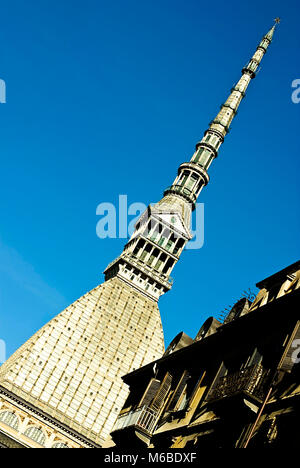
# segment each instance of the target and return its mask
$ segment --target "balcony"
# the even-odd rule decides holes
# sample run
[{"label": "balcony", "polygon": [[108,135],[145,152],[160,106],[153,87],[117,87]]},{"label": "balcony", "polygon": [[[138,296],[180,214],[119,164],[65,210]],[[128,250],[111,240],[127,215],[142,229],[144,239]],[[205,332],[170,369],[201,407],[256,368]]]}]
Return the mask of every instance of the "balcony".
[{"label": "balcony", "polygon": [[263,368],[261,364],[258,364],[232,374],[227,375],[219,379],[209,392],[206,398],[207,401],[218,400],[236,395],[236,394],[245,393],[252,395],[260,399],[263,398],[266,380],[268,376],[268,372]]},{"label": "balcony", "polygon": [[123,253],[122,256],[129,263],[134,266],[138,269],[141,269],[138,267],[142,267],[142,272],[144,273],[159,283],[169,288],[173,285],[174,279],[170,276],[158,271],[157,271],[152,267],[148,265],[134,255],[132,254]]},{"label": "balcony", "polygon": [[157,413],[148,407],[146,406],[138,408],[135,410],[124,413],[119,416],[113,429],[113,432],[116,431],[122,430],[126,428],[133,427],[149,434],[152,434],[156,424],[157,420]]},{"label": "balcony", "polygon": [[165,195],[168,193],[177,193],[183,196],[187,201],[191,203],[195,203],[197,199],[196,195],[188,188],[183,185],[177,185],[177,184],[169,187],[165,190],[164,195]]}]

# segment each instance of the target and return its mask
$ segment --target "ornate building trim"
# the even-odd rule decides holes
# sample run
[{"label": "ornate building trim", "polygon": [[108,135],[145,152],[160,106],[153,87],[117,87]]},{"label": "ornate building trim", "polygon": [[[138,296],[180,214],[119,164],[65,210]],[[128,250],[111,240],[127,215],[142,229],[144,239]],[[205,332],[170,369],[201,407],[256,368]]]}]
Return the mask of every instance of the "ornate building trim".
[{"label": "ornate building trim", "polygon": [[[83,435],[77,432],[72,430],[66,425],[37,408],[26,401],[23,398],[19,397],[12,392],[8,390],[0,385],[0,395],[4,396],[9,402],[16,403],[19,407],[23,408],[31,414],[36,416],[46,423],[52,429],[56,428],[62,431],[68,437],[72,438],[86,446],[86,448],[101,448],[101,446],[84,437]],[[0,410],[1,412],[1,405]],[[0,429],[1,432],[1,426]]]}]

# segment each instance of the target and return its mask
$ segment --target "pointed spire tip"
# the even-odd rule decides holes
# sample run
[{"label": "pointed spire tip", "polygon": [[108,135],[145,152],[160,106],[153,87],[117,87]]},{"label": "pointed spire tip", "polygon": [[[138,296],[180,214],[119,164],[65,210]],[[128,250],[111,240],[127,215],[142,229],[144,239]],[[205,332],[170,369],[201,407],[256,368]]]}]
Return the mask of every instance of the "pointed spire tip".
[{"label": "pointed spire tip", "polygon": [[274,20],[275,24],[272,27],[264,37],[270,40],[270,42],[273,38],[273,37],[276,27],[280,22],[281,21],[279,17],[276,17]]}]

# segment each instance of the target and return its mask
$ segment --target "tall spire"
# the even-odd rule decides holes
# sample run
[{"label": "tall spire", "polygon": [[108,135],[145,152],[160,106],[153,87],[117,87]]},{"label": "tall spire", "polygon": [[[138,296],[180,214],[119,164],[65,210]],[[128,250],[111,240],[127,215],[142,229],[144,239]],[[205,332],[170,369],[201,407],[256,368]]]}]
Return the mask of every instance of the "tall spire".
[{"label": "tall spire", "polygon": [[117,275],[132,286],[155,300],[171,288],[172,282],[170,274],[178,260],[186,244],[192,237],[190,231],[191,214],[201,190],[209,181],[208,169],[212,162],[217,156],[220,147],[229,130],[230,125],[244,96],[250,82],[255,76],[262,59],[270,44],[274,33],[275,24],[267,34],[263,37],[251,59],[243,69],[241,78],[231,90],[230,95],[222,106],[219,112],[206,131],[201,141],[196,145],[196,149],[190,161],[182,164],[178,170],[178,175],[171,186],[165,190],[163,198],[157,204],[149,206],[148,210],[143,214],[136,225],[136,230],[125,247],[123,253],[105,269],[106,281]]},{"label": "tall spire", "polygon": [[[102,445],[111,431],[120,408],[124,406],[129,391],[120,377],[160,357],[164,349],[163,331],[157,302],[160,296],[171,288],[172,282],[170,275],[186,244],[191,239],[190,228],[191,213],[201,189],[208,183],[207,169],[217,154],[245,92],[259,65],[273,37],[274,27],[263,38],[251,60],[244,68],[240,79],[199,143],[191,160],[180,166],[178,176],[161,201],[148,207],[135,226],[135,231],[119,257],[105,269],[105,282],[83,296],[54,318],[25,343],[0,369],[0,408],[6,419],[0,419],[0,430],[23,446],[68,447],[78,446],[91,447]],[[14,423],[9,432],[8,420]]]},{"label": "tall spire", "polygon": [[242,76],[232,89],[230,94],[217,115],[210,124],[209,128],[205,131],[204,136],[200,142],[196,144],[196,150],[189,163],[185,163],[180,166],[178,175],[172,186],[167,189],[165,194],[170,193],[185,196],[190,203],[194,204],[202,189],[208,183],[209,179],[207,171],[213,160],[217,157],[219,149],[229,131],[231,123],[236,114],[240,104],[245,95],[247,89],[251,80],[255,77],[262,59],[268,48],[272,40],[276,25],[281,20],[276,17],[274,25],[261,40],[255,52],[249,61],[242,70]]}]

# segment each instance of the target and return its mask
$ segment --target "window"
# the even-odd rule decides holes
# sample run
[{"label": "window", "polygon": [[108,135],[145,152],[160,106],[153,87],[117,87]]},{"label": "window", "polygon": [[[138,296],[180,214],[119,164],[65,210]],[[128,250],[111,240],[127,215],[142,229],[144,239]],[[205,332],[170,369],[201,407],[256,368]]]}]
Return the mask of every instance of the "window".
[{"label": "window", "polygon": [[37,427],[31,426],[25,431],[24,435],[28,437],[30,439],[36,442],[41,445],[44,445],[46,440],[46,437],[41,429]]},{"label": "window", "polygon": [[166,263],[166,264],[163,268],[163,272],[164,274],[168,274],[169,271],[172,267],[173,269],[174,261],[171,259],[169,259]]},{"label": "window", "polygon": [[143,240],[139,240],[135,248],[134,247],[133,255],[137,255],[144,246],[145,245],[145,241]]},{"label": "window", "polygon": [[155,228],[155,229],[150,235],[150,239],[153,241],[155,241],[157,237],[159,234],[159,228],[158,224]]},{"label": "window", "polygon": [[187,382],[190,377],[190,375],[188,371],[184,371],[180,379],[176,388],[175,388],[173,396],[167,409],[168,411],[181,410],[185,408],[187,404],[188,399],[187,396]]},{"label": "window", "polygon": [[207,159],[204,164],[206,170],[208,169],[212,162],[214,158],[214,156],[210,153]]},{"label": "window", "polygon": [[143,260],[145,259],[146,255],[150,253],[152,249],[152,245],[150,244],[146,244],[146,245],[140,256],[140,260],[144,261]]},{"label": "window", "polygon": [[171,388],[172,380],[172,375],[168,372],[167,372],[150,406],[154,411],[159,412],[162,407],[164,404],[167,396]]},{"label": "window", "polygon": [[213,394],[217,387],[221,379],[227,375],[228,371],[228,370],[223,361],[220,366],[209,390],[206,398],[208,398]]},{"label": "window", "polygon": [[[178,239],[178,240],[175,246],[173,251],[174,255],[177,255],[179,251],[183,248],[185,241],[182,239]],[[174,239],[174,243],[176,240],[177,239]]]},{"label": "window", "polygon": [[3,411],[5,412],[0,413],[0,421],[9,426],[15,430],[18,430],[19,422],[18,417],[14,413],[7,411]]},{"label": "window", "polygon": [[149,383],[146,389],[138,406],[140,407],[142,406],[146,406],[148,407],[151,402],[158,391],[160,387],[162,381],[152,378]]},{"label": "window", "polygon": [[154,268],[158,271],[163,263],[165,262],[167,258],[166,254],[162,253],[159,258]]},{"label": "window", "polygon": [[186,186],[191,190],[192,190],[195,185],[195,184],[197,181],[197,177],[195,175],[191,175]]},{"label": "window", "polygon": [[59,448],[69,448],[68,445],[62,442],[57,442],[59,443],[56,443],[51,447],[56,449]]},{"label": "window", "polygon": [[181,400],[177,408],[178,411],[186,409],[188,401],[188,397],[186,391],[182,394]]},{"label": "window", "polygon": [[160,253],[158,249],[154,249],[154,250],[149,259],[147,263],[148,263],[149,266],[153,263],[154,259],[158,258],[159,254]]},{"label": "window", "polygon": [[204,167],[208,162],[208,161],[212,160],[213,157],[211,152],[206,149],[202,148],[201,148],[197,154],[195,160],[193,161],[198,162],[198,164]]},{"label": "window", "polygon": [[[200,191],[204,185],[204,183],[202,179],[200,179],[197,184],[196,188],[194,188],[194,191],[197,196],[200,192]],[[205,168],[208,169],[208,167]]]},{"label": "window", "polygon": [[169,239],[165,247],[166,250],[170,251],[172,249],[173,245],[173,241],[170,239]]},{"label": "window", "polygon": [[140,259],[142,262],[145,258],[147,254],[148,253],[144,250],[140,256]]},{"label": "window", "polygon": [[195,155],[194,162],[198,162],[200,158],[200,157],[205,150],[204,148],[200,148],[196,153]]},{"label": "window", "polygon": [[179,181],[179,185],[183,186],[186,182],[189,176],[189,172],[185,171],[184,172],[180,177]]},{"label": "window", "polygon": [[170,235],[170,231],[166,229],[165,229],[160,238],[158,241],[158,245],[161,246],[163,245],[169,236]]},{"label": "window", "polygon": [[262,358],[263,359],[261,354],[257,348],[255,348],[248,364],[249,367],[252,366],[260,364],[262,362]]}]

